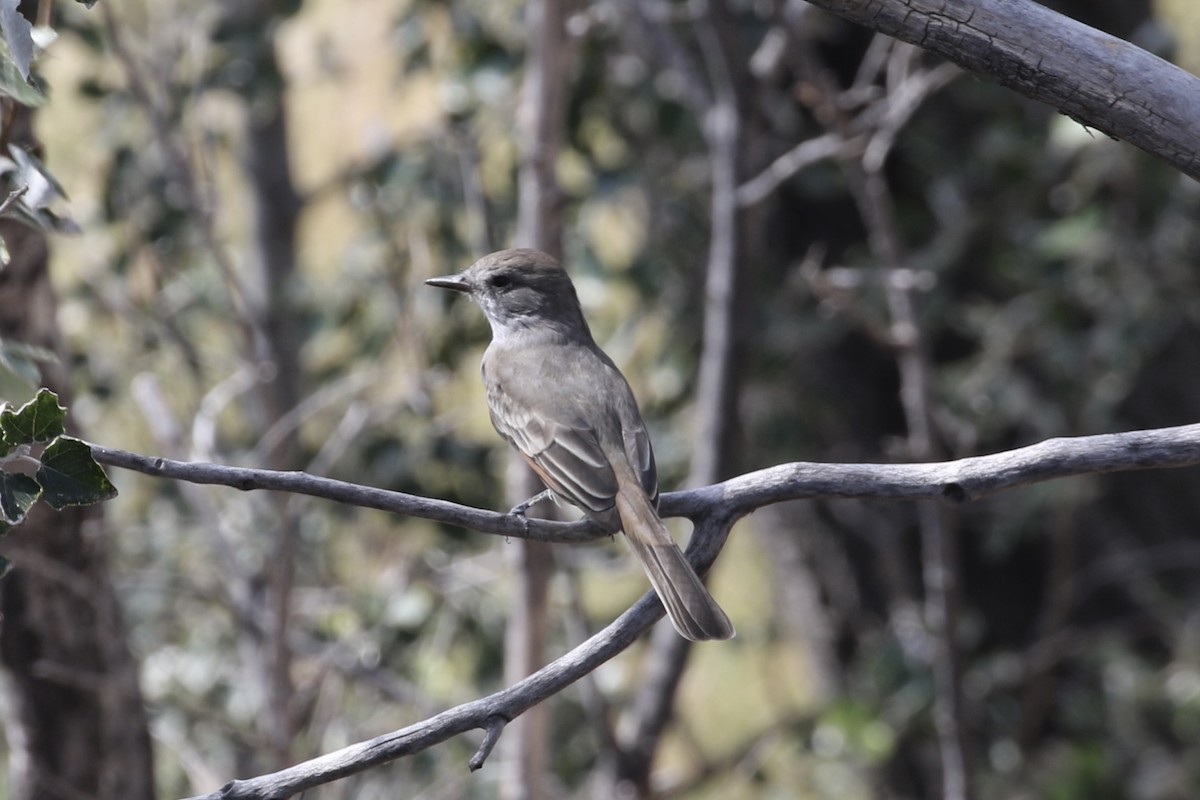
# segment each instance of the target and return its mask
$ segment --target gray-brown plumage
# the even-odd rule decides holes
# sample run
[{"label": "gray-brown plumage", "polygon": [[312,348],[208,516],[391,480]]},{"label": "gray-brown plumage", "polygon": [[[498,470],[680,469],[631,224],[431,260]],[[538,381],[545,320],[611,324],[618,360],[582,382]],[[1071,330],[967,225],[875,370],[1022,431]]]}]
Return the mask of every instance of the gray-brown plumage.
[{"label": "gray-brown plumage", "polygon": [[734,635],[733,626],[694,572],[657,514],[657,476],[651,444],[631,389],[617,368],[593,340],[568,274],[551,256],[535,250],[515,249],[489,254],[460,274],[426,281],[431,285],[467,293],[481,306],[491,325],[493,339],[484,356],[482,370],[493,425],[520,453],[551,490],[606,526],[619,523],[679,634],[691,640],[728,639]]}]

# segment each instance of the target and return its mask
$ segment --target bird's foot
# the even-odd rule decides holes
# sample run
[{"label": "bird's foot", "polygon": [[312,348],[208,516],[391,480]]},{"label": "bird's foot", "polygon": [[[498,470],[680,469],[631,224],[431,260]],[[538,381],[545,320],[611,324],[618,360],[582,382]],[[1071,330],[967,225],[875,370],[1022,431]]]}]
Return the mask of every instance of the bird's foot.
[{"label": "bird's foot", "polygon": [[523,534],[523,538],[528,538],[529,534],[529,521],[526,515],[527,510],[531,507],[545,500],[554,498],[553,492],[547,489],[515,506],[509,511],[509,515],[519,517],[521,521]]},{"label": "bird's foot", "polygon": [[553,498],[553,491],[546,489],[538,494],[513,507],[509,512],[510,515],[525,517],[527,510],[533,506],[545,500]]}]

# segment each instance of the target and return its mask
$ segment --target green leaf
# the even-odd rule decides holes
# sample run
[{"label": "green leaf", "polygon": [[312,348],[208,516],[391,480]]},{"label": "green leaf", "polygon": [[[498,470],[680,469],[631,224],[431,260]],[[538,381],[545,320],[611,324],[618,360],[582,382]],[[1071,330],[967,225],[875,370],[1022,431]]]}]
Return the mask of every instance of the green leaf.
[{"label": "green leaf", "polygon": [[10,402],[23,402],[33,397],[41,382],[41,370],[40,363],[55,363],[58,359],[53,352],[43,348],[0,338],[0,375],[7,374],[20,383],[18,388],[12,389],[5,378],[0,378],[0,397]]},{"label": "green leaf", "polygon": [[89,446],[84,441],[61,435],[51,443],[42,454],[41,465],[36,474],[37,481],[41,484],[44,500],[57,510],[69,506],[88,505],[110,499],[117,495],[117,491],[93,457]]},{"label": "green leaf", "polygon": [[13,566],[10,560],[0,555],[0,579],[6,576],[11,570]]},{"label": "green leaf", "polygon": [[11,97],[18,102],[27,106],[39,106],[45,103],[47,98],[44,94],[24,77],[7,44],[0,38],[0,94]]},{"label": "green leaf", "polygon": [[18,183],[29,188],[23,200],[34,208],[43,208],[60,199],[68,199],[64,187],[36,156],[24,147],[10,143],[8,147],[8,151],[18,168]]},{"label": "green leaf", "polygon": [[19,0],[0,0],[0,27],[14,64],[23,79],[28,80],[33,56],[32,25],[18,10]]},{"label": "green leaf", "polygon": [[48,441],[64,433],[63,421],[65,417],[66,409],[59,405],[57,395],[48,389],[40,389],[35,397],[14,412],[11,407],[0,410],[0,434],[10,446]]},{"label": "green leaf", "polygon": [[23,522],[28,511],[37,500],[42,490],[36,481],[27,475],[12,473],[0,473],[0,535],[7,533],[10,529]]},{"label": "green leaf", "polygon": [[[24,148],[10,143],[8,147],[8,157],[0,156],[0,174],[4,175],[7,187],[14,191],[24,190],[18,200],[7,209],[6,214],[17,218],[42,229],[71,234],[78,233],[80,229],[65,210],[67,196],[61,184],[37,157]],[[53,207],[58,205],[63,211]]]}]

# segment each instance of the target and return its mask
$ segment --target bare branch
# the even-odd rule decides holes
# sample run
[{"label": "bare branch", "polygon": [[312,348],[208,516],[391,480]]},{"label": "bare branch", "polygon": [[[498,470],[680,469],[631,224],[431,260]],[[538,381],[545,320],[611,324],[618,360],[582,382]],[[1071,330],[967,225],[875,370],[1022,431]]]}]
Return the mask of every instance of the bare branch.
[{"label": "bare branch", "polygon": [[1200,78],[1144,50],[1028,0],[810,0],[816,6],[877,31],[916,45],[1058,110],[1088,126],[1129,142],[1195,178],[1200,178]]},{"label": "bare branch", "polygon": [[943,462],[916,464],[829,464],[794,462],[749,473],[713,486],[663,495],[663,512],[693,518],[720,506],[739,515],[776,502],[817,497],[845,497],[883,499],[943,499],[957,503],[971,501],[1009,489],[1064,477],[1129,470],[1200,465],[1200,423],[1183,426],[1088,436],[1056,438],[1013,450]]},{"label": "bare branch", "polygon": [[485,740],[469,764],[482,766],[489,743],[494,746],[505,724],[536,704],[558,692],[626,649],[664,613],[654,593],[647,593],[636,604],[603,630],[565,655],[509,688],[450,709],[406,728],[382,735],[273,773],[245,780],[232,781],[217,791],[192,800],[260,800],[291,796],[305,790],[429,748],[452,737],[473,729],[485,729]]},{"label": "bare branch", "polygon": [[29,189],[28,185],[24,185],[10,192],[0,205],[0,216],[9,211],[27,193]]},{"label": "bare branch", "polygon": [[[697,524],[687,552],[692,563],[703,573],[717,557],[734,522],[754,509],[781,501],[821,496],[862,498],[939,499],[962,502],[1024,485],[1074,475],[1200,464],[1200,423],[1178,427],[1049,440],[1020,449],[940,463],[914,464],[827,464],[796,462],[753,472],[711,486],[663,495],[661,504],[664,515],[691,517]],[[501,734],[497,717],[510,721],[582,677],[627,648],[664,613],[654,593],[647,593],[619,618],[575,649],[507,689],[456,707],[404,728],[265,776],[231,782],[203,800],[245,800],[284,797],[420,751],[472,729],[486,730],[484,745]],[[99,462],[153,475],[248,490],[288,491],[471,527],[483,532],[549,541],[584,541],[604,534],[588,521],[567,524],[532,520],[305,474],[173,461],[92,445],[92,454]],[[482,763],[488,752],[481,746],[471,763]]]},{"label": "bare branch", "polygon": [[947,85],[962,72],[953,64],[942,64],[932,69],[919,71],[904,80],[890,92],[882,104],[884,113],[871,132],[871,140],[863,156],[863,167],[869,172],[881,170],[899,134],[926,99]]},{"label": "bare branch", "polygon": [[[410,726],[330,753],[268,775],[228,783],[218,791],[192,800],[272,800],[294,794],[423,750],[471,729],[485,729],[485,740],[470,762],[482,762],[489,739],[498,739],[501,726],[497,718],[511,722],[527,710],[564,689],[625,650],[665,613],[657,595],[651,590],[612,623],[574,649],[509,688],[453,708]],[[719,512],[698,521],[687,550],[690,561],[703,574],[719,554],[736,517]]]},{"label": "bare branch", "polygon": [[178,186],[189,216],[196,221],[204,245],[221,275],[233,306],[238,312],[238,320],[248,341],[254,345],[261,339],[263,331],[252,328],[258,315],[248,313],[248,293],[232,261],[217,235],[212,204],[206,202],[188,158],[187,151],[174,134],[169,117],[155,97],[143,67],[125,45],[124,34],[110,5],[102,7],[107,42],[124,70],[131,95],[147,116],[156,144],[160,148],[168,176]]},{"label": "bare branch", "polygon": [[199,462],[186,462],[142,455],[91,444],[93,456],[98,462],[155,476],[182,480],[190,483],[223,485],[244,491],[257,490],[281,491],[313,496],[351,505],[408,515],[471,528],[486,533],[517,538],[561,543],[591,541],[608,534],[591,521],[567,523],[530,519],[517,515],[492,512],[447,502],[320,477],[301,472],[243,468]]},{"label": "bare branch", "polygon": [[[664,516],[681,516],[696,520],[719,514],[737,518],[768,505],[791,500],[830,497],[870,499],[941,499],[959,504],[1022,486],[1071,476],[1159,468],[1174,468],[1200,464],[1200,422],[1191,425],[1086,436],[1056,438],[1013,450],[943,462],[896,464],[845,464],[810,462],[792,462],[754,471],[710,486],[662,494],[659,507]],[[560,543],[592,541],[609,534],[591,521],[565,523],[533,519],[291,471],[263,470],[157,458],[91,444],[93,457],[100,463],[152,475],[195,483],[224,485],[244,491],[263,490],[290,492],[462,526],[489,534]]]},{"label": "bare branch", "polygon": [[858,139],[847,140],[835,133],[827,133],[818,137],[801,142],[776,159],[764,170],[738,187],[736,197],[738,205],[742,207],[752,206],[764,200],[776,189],[794,175],[813,164],[829,158],[854,156],[862,149],[863,143]]}]

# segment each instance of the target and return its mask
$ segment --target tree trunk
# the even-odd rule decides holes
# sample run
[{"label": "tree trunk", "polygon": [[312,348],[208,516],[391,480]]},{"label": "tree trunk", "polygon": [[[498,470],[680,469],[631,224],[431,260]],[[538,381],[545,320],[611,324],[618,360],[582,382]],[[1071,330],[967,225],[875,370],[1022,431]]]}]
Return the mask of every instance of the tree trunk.
[{"label": "tree trunk", "polygon": [[[0,550],[16,567],[0,584],[0,661],[6,669],[14,712],[4,723],[10,751],[12,797],[16,800],[79,798],[134,800],[153,797],[151,747],[134,659],[129,651],[118,601],[108,570],[100,509],[92,508],[55,512],[40,504],[30,513],[25,523],[0,541]],[[11,262],[0,274],[0,338],[37,346],[62,355],[56,323],[56,303],[47,272],[48,250],[44,234],[19,223],[3,219],[0,231],[11,253]],[[43,381],[70,408],[70,390],[61,360],[44,368]],[[31,111],[21,108],[15,114],[13,139],[28,146]]]}]

